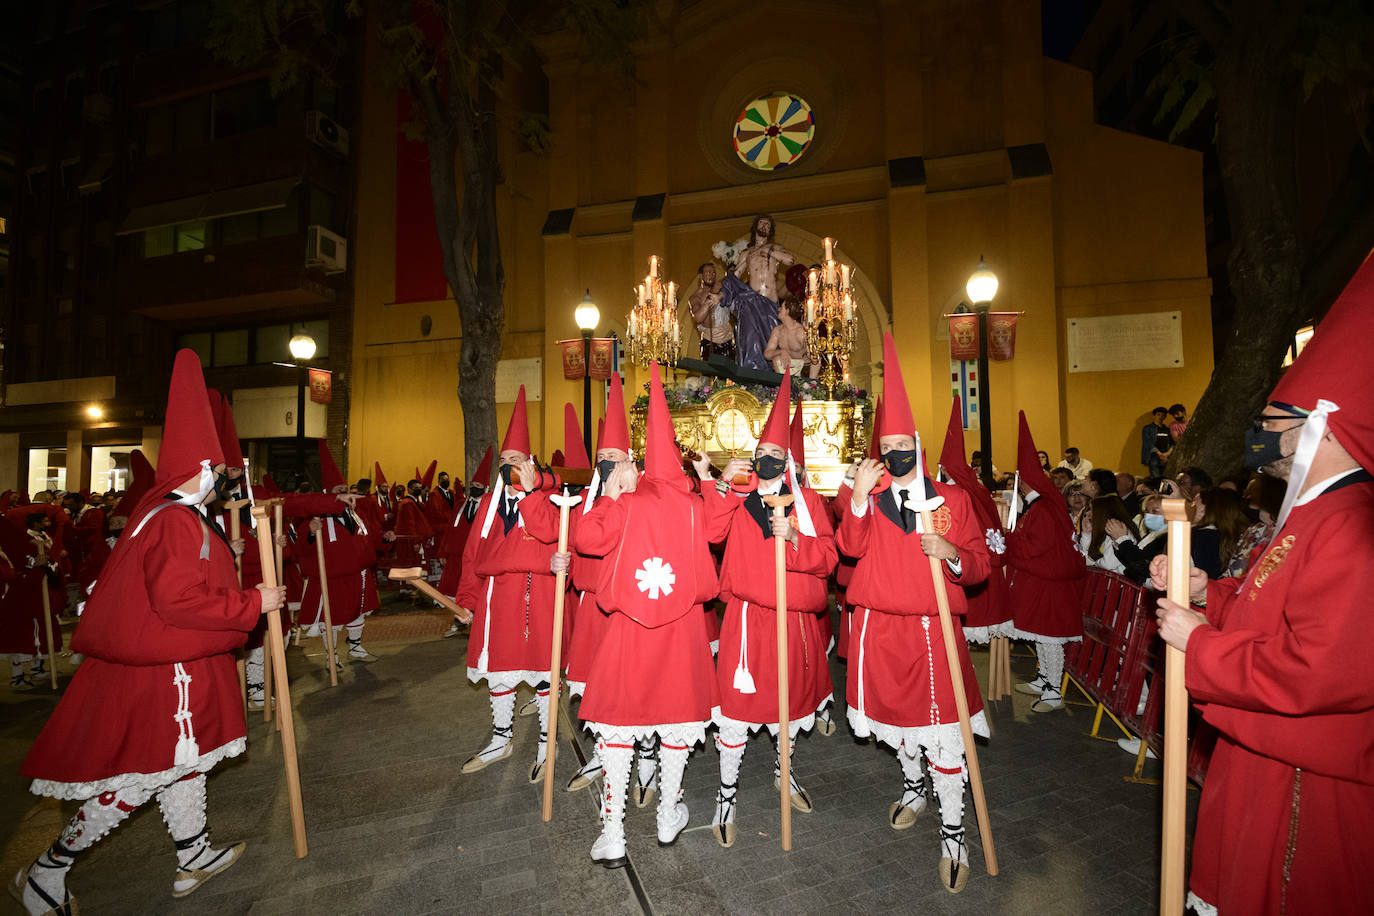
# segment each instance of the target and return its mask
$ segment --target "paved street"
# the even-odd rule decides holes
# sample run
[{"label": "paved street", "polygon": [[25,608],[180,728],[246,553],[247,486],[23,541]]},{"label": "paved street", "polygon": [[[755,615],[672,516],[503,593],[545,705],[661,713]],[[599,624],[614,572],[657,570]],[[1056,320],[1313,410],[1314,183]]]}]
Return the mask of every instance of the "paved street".
[{"label": "paved street", "polygon": [[[714,749],[694,753],[684,783],[692,824],[672,848],[657,847],[653,809],[629,807],[626,825],[632,867],[609,871],[593,866],[586,855],[597,833],[595,793],[566,794],[561,788],[578,765],[570,741],[561,742],[554,821],[541,823],[539,787],[525,781],[537,738],[537,719],[517,718],[514,756],[475,775],[459,776],[459,767],[489,736],[487,693],[466,683],[465,638],[441,639],[446,613],[412,609],[392,595],[364,638],[379,662],[346,664],[338,687],[330,690],[317,639],[288,651],[310,851],[304,861],[294,859],[278,735],[256,715],[250,718],[248,754],[214,771],[209,780],[210,822],[216,842],[248,841],[245,859],[183,902],[170,899],[174,852],[155,804],[138,813],[78,861],[69,885],[86,913],[268,914],[287,913],[803,913],[877,912],[1079,914],[1154,912],[1157,900],[1159,787],[1123,782],[1132,760],[1114,744],[1083,737],[1093,718],[1088,707],[1037,716],[1021,694],[992,712],[993,740],[979,749],[1001,874],[985,874],[971,802],[965,814],[975,872],[963,894],[950,896],[938,884],[937,818],[927,810],[912,829],[898,833],[887,826],[887,808],[900,791],[900,772],[892,752],[853,739],[843,723],[831,738],[813,734],[799,739],[793,767],[815,801],[815,813],[793,815],[794,850],[779,849],[777,793],[772,788],[772,748],[765,738],[753,738],[740,775],[739,840],[731,850],[719,848],[708,831],[717,773]],[[50,841],[75,805],[35,799],[18,773],[19,762],[56,700],[45,691],[0,701],[0,865],[6,880]],[[1032,672],[1033,659],[1016,657],[1018,679]],[[976,670],[986,671],[987,653],[974,653]],[[843,684],[843,666],[831,662],[837,683]]]}]

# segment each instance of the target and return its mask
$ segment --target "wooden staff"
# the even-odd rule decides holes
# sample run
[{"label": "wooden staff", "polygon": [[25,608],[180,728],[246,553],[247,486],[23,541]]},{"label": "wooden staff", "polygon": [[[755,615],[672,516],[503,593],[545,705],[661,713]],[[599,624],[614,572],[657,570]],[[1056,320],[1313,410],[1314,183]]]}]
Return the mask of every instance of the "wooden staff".
[{"label": "wooden staff", "polygon": [[[295,852],[296,858],[304,858],[308,852],[294,730],[294,719],[289,692],[284,647],[280,626],[281,622],[280,610],[268,612],[266,640],[270,656],[267,662],[275,668],[277,692],[280,700],[278,722],[281,733]],[[257,539],[263,571],[263,583],[266,588],[277,588],[277,578],[272,556],[271,529],[265,504],[259,503],[250,510],[258,522],[259,535]]]},{"label": "wooden staff", "polygon": [[[1160,913],[1181,916],[1185,902],[1184,861],[1186,822],[1186,774],[1188,699],[1185,683],[1185,653],[1168,645],[1166,652],[1164,715],[1162,866],[1160,897]],[[1168,565],[1167,598],[1185,607],[1190,605],[1191,531],[1186,500],[1173,498],[1162,500],[1162,513],[1168,524]]]},{"label": "wooden staff", "polygon": [[[231,542],[239,540],[242,535],[239,509],[246,505],[250,505],[249,500],[233,500],[225,503],[223,507],[229,517]],[[235,651],[236,663],[241,691],[241,695],[246,719],[249,711],[248,702],[246,674],[246,649],[241,648]],[[243,585],[242,556],[236,553],[234,558],[237,581],[241,590]]]},{"label": "wooden staff", "polygon": [[[937,603],[946,655],[968,768],[970,788],[973,799],[987,873],[994,876],[998,874],[998,869],[986,800],[984,793],[965,692],[960,661],[955,641],[955,633],[942,566],[943,561],[935,557],[928,557]],[[934,533],[931,511],[927,509],[920,512],[924,532]]]},{"label": "wooden staff", "polygon": [[[272,529],[273,534],[276,581],[284,584],[284,565],[283,548],[280,544],[276,544],[276,537],[284,532],[283,524],[284,520],[283,504],[277,501],[273,506],[273,515],[274,521]],[[274,694],[273,689],[272,665],[264,664],[264,722],[272,721],[273,717]],[[275,726],[280,732],[280,719]]]},{"label": "wooden staff", "polygon": [[460,607],[451,599],[440,592],[426,581],[422,568],[417,566],[408,568],[393,568],[388,573],[388,579],[395,581],[407,582],[451,612],[462,623],[470,623],[473,618],[472,613]]},{"label": "wooden staff", "polygon": [[44,565],[41,580],[41,593],[43,612],[43,616],[48,653],[48,665],[51,687],[55,692],[58,688],[56,665],[56,655],[54,649],[54,633],[52,624],[51,601],[49,590],[48,575],[48,568]]},{"label": "wooden staff", "polygon": [[[567,570],[561,570],[556,575],[552,642],[549,679],[550,684],[549,697],[555,714],[548,717],[543,786],[542,819],[546,823],[552,819],[554,772],[558,718],[557,706],[560,689],[562,631],[566,592]],[[550,501],[559,507],[559,526],[558,553],[565,553],[568,549],[569,517],[571,508],[581,503],[582,496],[578,495],[568,495],[550,494]]]},{"label": "wooden staff", "polygon": [[328,581],[323,543],[327,522],[322,522],[321,530],[315,536],[321,596],[325,629],[323,640],[325,647],[331,687],[337,686],[336,660],[330,601],[328,590]]},{"label": "wooden staff", "polygon": [[[776,596],[779,726],[778,736],[781,807],[781,844],[784,852],[792,849],[791,833],[790,719],[788,653],[786,613],[786,539],[775,536],[775,570]],[[786,507],[794,503],[794,496],[788,493],[762,496],[763,502],[771,508],[774,519],[785,518]]]}]

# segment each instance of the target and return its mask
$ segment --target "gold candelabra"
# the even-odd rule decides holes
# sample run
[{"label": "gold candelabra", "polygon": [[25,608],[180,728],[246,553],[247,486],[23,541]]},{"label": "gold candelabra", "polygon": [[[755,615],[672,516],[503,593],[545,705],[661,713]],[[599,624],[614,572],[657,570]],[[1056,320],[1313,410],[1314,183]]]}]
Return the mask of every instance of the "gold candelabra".
[{"label": "gold candelabra", "polygon": [[809,362],[821,366],[819,378],[831,400],[839,383],[847,378],[846,365],[852,349],[856,326],[850,265],[837,263],[833,258],[835,239],[824,238],[825,255],[823,265],[808,272],[806,310],[807,343]]},{"label": "gold candelabra", "polygon": [[681,334],[678,319],[677,285],[671,281],[665,282],[661,275],[661,261],[656,255],[649,258],[649,273],[635,291],[636,299],[630,311],[627,323],[626,351],[629,358],[642,368],[654,361],[667,366],[676,366],[681,352]]}]

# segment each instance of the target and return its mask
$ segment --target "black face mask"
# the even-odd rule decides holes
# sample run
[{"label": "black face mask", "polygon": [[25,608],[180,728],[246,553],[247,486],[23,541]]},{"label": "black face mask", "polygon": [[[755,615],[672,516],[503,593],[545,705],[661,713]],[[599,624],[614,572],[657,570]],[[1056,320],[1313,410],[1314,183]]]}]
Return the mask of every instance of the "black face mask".
[{"label": "black face mask", "polygon": [[504,485],[511,486],[516,467],[508,464],[500,466],[499,473]]},{"label": "black face mask", "polygon": [[1252,471],[1257,471],[1270,464],[1288,456],[1282,453],[1280,443],[1282,432],[1269,431],[1255,426],[1245,431],[1244,439],[1245,453],[1245,469]]},{"label": "black face mask", "polygon": [[480,499],[486,489],[479,485],[469,485],[468,492],[468,497],[475,499]]},{"label": "black face mask", "polygon": [[215,479],[214,490],[216,501],[225,501],[229,500],[230,496],[238,487],[238,482],[229,478],[227,474],[218,474]]},{"label": "black face mask", "polygon": [[786,467],[786,463],[784,459],[769,455],[764,455],[755,459],[754,466],[755,471],[761,480],[773,480],[782,474]]},{"label": "black face mask", "polygon": [[894,478],[901,478],[908,474],[915,468],[917,453],[913,450],[890,450],[882,456],[882,463]]},{"label": "black face mask", "polygon": [[607,459],[596,462],[596,470],[603,485],[608,481],[618,462]]}]

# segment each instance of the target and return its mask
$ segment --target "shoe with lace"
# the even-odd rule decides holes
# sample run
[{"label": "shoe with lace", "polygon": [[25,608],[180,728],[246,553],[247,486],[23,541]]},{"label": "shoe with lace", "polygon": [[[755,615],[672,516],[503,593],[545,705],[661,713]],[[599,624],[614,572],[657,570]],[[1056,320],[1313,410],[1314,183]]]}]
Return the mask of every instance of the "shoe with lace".
[{"label": "shoe with lace", "polygon": [[566,785],[566,791],[571,792],[579,791],[588,787],[598,778],[602,775],[603,768],[599,760],[594,758],[575,773]]},{"label": "shoe with lace", "polygon": [[965,841],[965,832],[963,828],[950,828],[942,824],[940,829],[942,857],[937,866],[937,871],[946,890],[953,894],[961,892],[966,886],[970,872]]},{"label": "shoe with lace", "polygon": [[1033,712],[1042,713],[1053,711],[1060,709],[1064,706],[1062,695],[1056,690],[1050,690],[1042,694],[1040,698],[1032,704],[1031,709]]},{"label": "shoe with lace", "polygon": [[924,782],[916,783],[904,778],[902,795],[898,802],[891,804],[889,810],[889,823],[894,830],[905,830],[914,825],[919,814],[925,810],[927,803],[926,792]]},{"label": "shoe with lace", "polygon": [[1018,692],[1025,694],[1036,696],[1042,695],[1051,686],[1048,680],[1042,676],[1039,676],[1030,682],[1022,682],[1015,685],[1014,689]]},{"label": "shoe with lace", "polygon": [[493,730],[493,736],[491,741],[484,749],[473,755],[462,765],[461,772],[467,774],[478,772],[494,762],[508,758],[512,753],[512,742],[513,728],[498,728]]},{"label": "shoe with lace", "polygon": [[725,848],[730,848],[735,843],[737,836],[736,828],[734,823],[735,811],[735,802],[737,791],[737,784],[723,785],[719,787],[716,799],[716,806],[712,822],[712,833],[719,845]]}]

